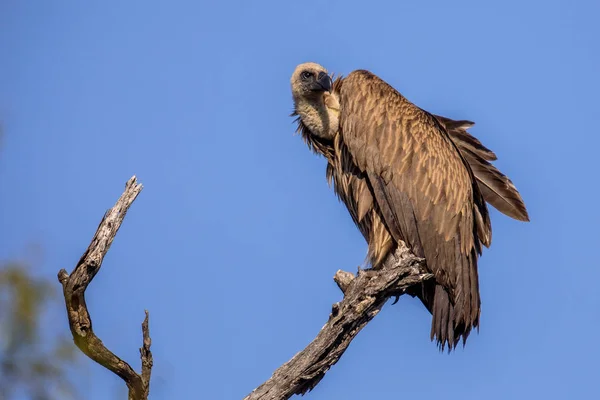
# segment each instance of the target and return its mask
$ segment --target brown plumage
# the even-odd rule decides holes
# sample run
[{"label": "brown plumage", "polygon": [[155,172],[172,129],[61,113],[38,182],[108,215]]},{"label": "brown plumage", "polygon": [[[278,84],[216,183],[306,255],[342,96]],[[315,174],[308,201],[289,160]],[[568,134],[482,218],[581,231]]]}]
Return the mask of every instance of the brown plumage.
[{"label": "brown plumage", "polygon": [[474,124],[468,121],[456,121],[429,113],[414,105],[388,84],[368,71],[358,70],[333,82],[323,67],[312,62],[297,67],[291,79],[292,91],[299,129],[310,148],[327,159],[327,178],[368,243],[368,260],[374,268],[379,268],[400,242],[405,242],[417,256],[422,257],[436,278],[410,291],[411,295],[419,297],[433,316],[431,334],[442,348],[454,349],[461,337],[465,341],[473,327],[478,327],[480,310],[477,268],[477,260],[483,245],[489,246],[491,242],[491,227],[486,201],[508,216],[521,220],[528,220],[527,212],[520,196],[513,183],[490,163],[496,156],[465,130]]},{"label": "brown plumage", "polygon": [[445,127],[450,137],[456,145],[474,173],[480,190],[486,202],[490,203],[495,208],[506,215],[520,221],[529,221],[529,217],[523,201],[512,181],[489,162],[497,159],[496,155],[490,150],[481,144],[479,140],[469,134],[466,130],[475,124],[470,121],[455,121],[445,117],[434,115]]}]

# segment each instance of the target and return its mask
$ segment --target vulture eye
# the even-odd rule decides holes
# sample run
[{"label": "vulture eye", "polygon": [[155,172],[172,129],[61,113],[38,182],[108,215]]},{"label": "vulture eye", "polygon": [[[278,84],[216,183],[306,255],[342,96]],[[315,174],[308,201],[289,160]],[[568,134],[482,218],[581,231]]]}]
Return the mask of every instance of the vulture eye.
[{"label": "vulture eye", "polygon": [[308,71],[304,71],[301,75],[302,79],[305,80],[309,79],[312,75],[312,73]]}]

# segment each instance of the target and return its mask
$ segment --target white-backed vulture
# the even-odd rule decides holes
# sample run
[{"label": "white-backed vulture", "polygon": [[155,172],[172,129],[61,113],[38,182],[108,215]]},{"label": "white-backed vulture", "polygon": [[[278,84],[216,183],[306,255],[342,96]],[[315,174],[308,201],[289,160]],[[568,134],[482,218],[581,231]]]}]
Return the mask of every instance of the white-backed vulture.
[{"label": "white-backed vulture", "polygon": [[431,339],[436,339],[441,350],[455,348],[461,338],[464,344],[471,330],[479,325],[480,301],[477,262],[483,246],[490,247],[492,232],[486,201],[506,215],[521,221],[528,221],[529,217],[521,196],[511,181],[490,163],[497,156],[466,131],[473,123],[469,121],[457,121],[429,113],[413,104],[383,80],[366,70],[356,70],[333,81],[325,68],[315,63],[304,63],[297,67],[291,78],[294,111],[302,137],[311,149],[327,159],[327,178],[339,198],[345,205],[368,244],[367,258],[372,268],[380,268],[400,240],[406,243],[416,256],[424,258],[434,278],[414,288],[409,294],[418,297],[432,314]]}]

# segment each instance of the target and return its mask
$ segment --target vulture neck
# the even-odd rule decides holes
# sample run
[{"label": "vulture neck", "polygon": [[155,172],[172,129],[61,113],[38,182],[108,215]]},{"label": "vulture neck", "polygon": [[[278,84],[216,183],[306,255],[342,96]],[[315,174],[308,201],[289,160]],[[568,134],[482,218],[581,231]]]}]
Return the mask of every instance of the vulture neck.
[{"label": "vulture neck", "polygon": [[303,123],[310,131],[314,135],[324,139],[333,139],[338,132],[339,124],[339,102],[336,94],[326,92],[317,96],[309,98],[302,98],[296,99],[296,112],[300,117]]}]

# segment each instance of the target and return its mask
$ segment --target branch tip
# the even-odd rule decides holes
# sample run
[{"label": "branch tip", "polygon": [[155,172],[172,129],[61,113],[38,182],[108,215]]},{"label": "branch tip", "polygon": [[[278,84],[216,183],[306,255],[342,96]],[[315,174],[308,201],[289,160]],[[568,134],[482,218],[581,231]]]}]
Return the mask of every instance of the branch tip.
[{"label": "branch tip", "polygon": [[352,273],[346,271],[338,270],[334,276],[334,280],[340,289],[345,295],[347,291],[352,282],[354,281],[355,277]]},{"label": "branch tip", "polygon": [[58,281],[62,284],[63,288],[64,288],[69,278],[69,275],[65,269],[61,269],[58,273],[57,275]]},{"label": "branch tip", "polygon": [[145,393],[149,394],[149,385],[151,377],[151,372],[153,365],[153,358],[152,353],[150,349],[151,345],[151,338],[149,332],[149,312],[145,309],[145,316],[144,320],[142,324],[143,342],[142,346],[139,350],[140,354],[142,369],[141,377],[144,388]]}]

